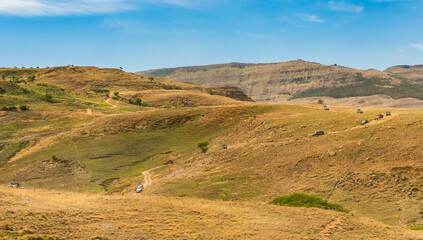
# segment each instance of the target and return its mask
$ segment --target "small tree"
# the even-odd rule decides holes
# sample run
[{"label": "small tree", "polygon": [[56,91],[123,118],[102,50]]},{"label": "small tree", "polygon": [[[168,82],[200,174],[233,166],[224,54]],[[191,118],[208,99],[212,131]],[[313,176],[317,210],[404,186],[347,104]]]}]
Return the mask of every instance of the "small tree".
[{"label": "small tree", "polygon": [[119,92],[114,92],[114,95],[117,96],[119,95]]},{"label": "small tree", "polygon": [[316,102],[319,104],[324,104],[324,103],[322,99],[320,99]]},{"label": "small tree", "polygon": [[136,105],[140,105],[141,107],[142,103],[142,99],[138,98],[136,100]]},{"label": "small tree", "polygon": [[118,97],[117,96],[113,96],[112,99],[114,100],[118,100]]}]

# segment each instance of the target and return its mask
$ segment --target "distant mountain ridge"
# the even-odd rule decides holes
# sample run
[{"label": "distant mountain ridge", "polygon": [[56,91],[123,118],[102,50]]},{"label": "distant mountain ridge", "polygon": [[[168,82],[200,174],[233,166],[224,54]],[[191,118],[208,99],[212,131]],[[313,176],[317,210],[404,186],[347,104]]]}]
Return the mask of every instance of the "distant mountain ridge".
[{"label": "distant mountain ridge", "polygon": [[180,82],[186,82],[217,87],[228,86],[239,87],[255,100],[262,102],[278,102],[296,98],[323,96],[339,98],[345,97],[364,96],[379,94],[385,94],[395,99],[409,97],[423,99],[423,65],[409,66],[397,66],[389,68],[385,71],[379,71],[374,69],[360,70],[336,65],[327,65],[299,60],[286,62],[253,64],[241,63],[233,63],[160,69],[137,72],[137,75],[148,77],[161,77]]}]

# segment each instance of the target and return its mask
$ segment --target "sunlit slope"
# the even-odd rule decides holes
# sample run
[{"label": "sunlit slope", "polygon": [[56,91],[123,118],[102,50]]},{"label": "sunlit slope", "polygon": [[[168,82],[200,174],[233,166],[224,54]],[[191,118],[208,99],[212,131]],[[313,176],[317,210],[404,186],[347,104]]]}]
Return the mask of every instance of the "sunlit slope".
[{"label": "sunlit slope", "polygon": [[25,191],[0,187],[0,204],[0,224],[3,228],[0,235],[3,239],[47,239],[51,237],[58,237],[62,239],[121,239],[277,239],[394,239],[419,239],[422,235],[418,232],[379,223],[370,219],[357,217],[350,214],[315,209],[284,207],[269,205],[265,203],[227,202],[187,198],[174,198],[151,195],[146,191],[142,195],[110,196],[40,190],[40,189]]},{"label": "sunlit slope", "polygon": [[189,82],[206,85],[217,86],[234,86],[242,88],[246,93],[254,99],[261,102],[285,102],[290,99],[310,97],[320,97],[324,96],[338,98],[362,96],[369,96],[379,94],[383,94],[396,99],[410,97],[423,99],[423,86],[421,82],[413,78],[406,78],[412,75],[398,75],[391,71],[379,71],[374,69],[364,70],[354,69],[336,65],[325,65],[301,60],[293,61],[278,63],[254,64],[234,63],[162,69],[137,72],[139,76],[154,77],[164,77],[181,82]]},{"label": "sunlit slope", "polygon": [[[247,106],[226,106],[204,108],[166,109],[106,116],[91,122],[57,137],[53,143],[20,158],[3,164],[0,180],[4,183],[13,180],[23,182],[29,186],[59,189],[67,189],[87,192],[132,193],[133,187],[143,181],[142,171],[161,165],[167,160],[173,160],[175,164],[157,169],[152,173],[156,182],[150,190],[159,195],[218,199],[222,188],[231,189],[231,199],[266,202],[277,196],[298,192],[312,194],[342,205],[356,214],[368,217],[390,224],[407,226],[423,224],[420,213],[422,192],[421,177],[422,139],[423,114],[416,110],[393,110],[391,117],[372,122],[375,115],[388,109],[363,109],[365,114],[356,114],[354,109],[346,107],[331,107],[331,111],[322,111],[318,105],[305,106],[257,105]],[[209,150],[204,154],[196,145],[199,140],[210,140]],[[323,130],[325,135],[312,138],[312,133]],[[371,121],[368,125],[358,126],[363,118]],[[223,150],[218,147],[224,144],[228,145],[228,149]],[[32,148],[25,146],[22,153]],[[52,160],[52,156],[56,156],[58,160]]]}]

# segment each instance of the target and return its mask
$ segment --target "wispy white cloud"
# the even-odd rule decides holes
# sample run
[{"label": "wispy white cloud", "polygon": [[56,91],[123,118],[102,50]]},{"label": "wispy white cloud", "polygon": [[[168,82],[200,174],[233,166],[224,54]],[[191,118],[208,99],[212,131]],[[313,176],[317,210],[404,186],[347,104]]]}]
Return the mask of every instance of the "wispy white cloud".
[{"label": "wispy white cloud", "polygon": [[23,16],[27,17],[34,16],[49,16],[72,15],[95,14],[117,12],[131,9],[132,5],[127,0],[0,0],[0,14],[6,15]]},{"label": "wispy white cloud", "polygon": [[309,22],[317,23],[321,23],[326,22],[318,16],[316,15],[302,13],[300,14],[295,14],[299,17],[304,21]]},{"label": "wispy white cloud", "polygon": [[360,13],[364,10],[364,6],[356,5],[357,4],[348,3],[341,1],[330,1],[328,2],[329,8],[330,10],[334,11],[338,11],[356,13]]},{"label": "wispy white cloud", "polygon": [[7,15],[28,17],[39,16],[53,16],[76,15],[103,14],[127,11],[139,8],[144,4],[166,5],[170,5],[188,8],[195,8],[207,2],[207,0],[0,0],[0,15]]},{"label": "wispy white cloud", "polygon": [[418,49],[423,51],[423,44],[421,43],[410,43],[409,45],[410,47]]}]

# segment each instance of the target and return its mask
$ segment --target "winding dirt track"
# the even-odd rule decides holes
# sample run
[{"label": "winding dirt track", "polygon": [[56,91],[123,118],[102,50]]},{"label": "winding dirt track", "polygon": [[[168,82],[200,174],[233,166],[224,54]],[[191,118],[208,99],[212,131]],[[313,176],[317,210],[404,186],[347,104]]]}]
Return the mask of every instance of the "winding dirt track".
[{"label": "winding dirt track", "polygon": [[112,101],[112,98],[108,98],[105,100],[105,104],[106,103],[110,105],[114,108],[115,108],[118,106],[114,104],[110,101]]},{"label": "winding dirt track", "polygon": [[164,166],[159,166],[145,171],[142,173],[144,176],[144,181],[143,185],[144,189],[148,186],[152,184],[152,181],[150,172],[156,169],[163,167]]}]

